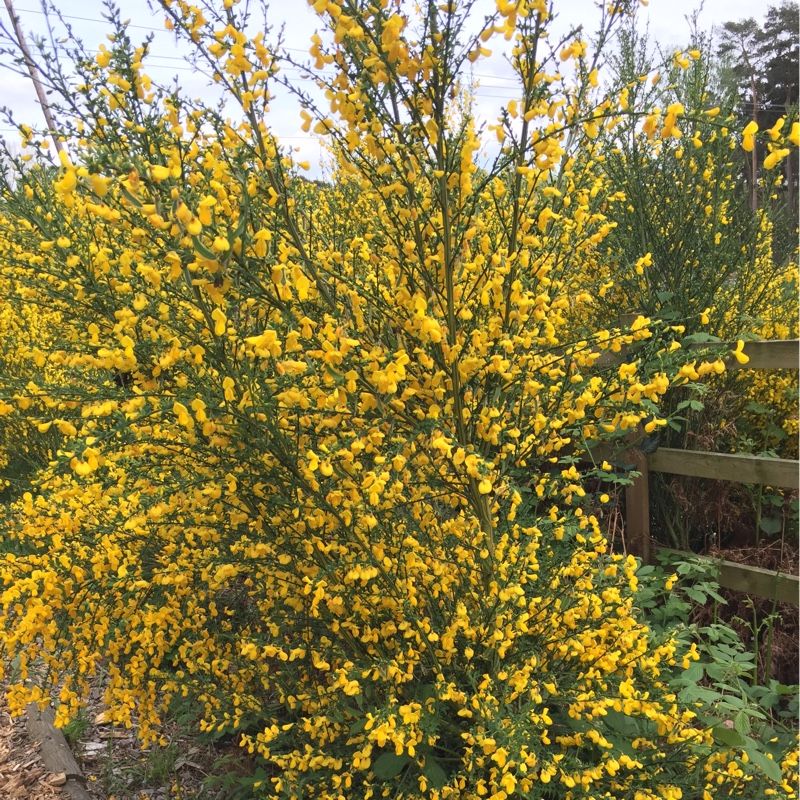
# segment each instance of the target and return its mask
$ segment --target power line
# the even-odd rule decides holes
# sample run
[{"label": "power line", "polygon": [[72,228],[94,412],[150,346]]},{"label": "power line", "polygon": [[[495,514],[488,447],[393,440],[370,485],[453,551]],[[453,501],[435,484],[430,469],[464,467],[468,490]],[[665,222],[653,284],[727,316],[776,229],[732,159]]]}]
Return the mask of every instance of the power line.
[{"label": "power line", "polygon": [[[60,14],[59,16],[66,19],[104,24],[108,24],[109,20],[72,15]],[[479,73],[473,73],[474,77],[496,80],[517,82],[517,78]],[[152,27],[128,23],[127,27],[138,29],[145,30],[151,33],[161,35],[170,33],[169,31],[157,29]],[[49,16],[46,12],[40,10],[20,8],[16,12],[35,14],[43,16]],[[302,48],[282,47],[285,51],[302,53],[308,56],[308,50]],[[154,56],[162,59],[179,60],[185,60],[181,57],[169,56]],[[292,67],[295,69],[303,69],[300,67]]]},{"label": "power line", "polygon": [[[63,14],[57,14],[56,16],[65,19],[88,22],[98,23],[107,25],[110,20]],[[164,34],[170,32],[165,30],[158,30],[151,27],[128,23],[127,27],[144,30],[156,34]],[[50,16],[47,12],[36,9],[21,8],[16,10],[21,13],[26,13],[44,16]]]}]

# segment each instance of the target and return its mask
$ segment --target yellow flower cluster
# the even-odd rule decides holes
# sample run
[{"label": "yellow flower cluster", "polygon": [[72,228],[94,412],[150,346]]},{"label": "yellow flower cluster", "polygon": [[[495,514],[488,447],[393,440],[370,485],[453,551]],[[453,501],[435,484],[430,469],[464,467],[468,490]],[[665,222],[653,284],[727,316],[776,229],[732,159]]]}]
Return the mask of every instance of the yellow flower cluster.
[{"label": "yellow flower cluster", "polygon": [[[39,165],[7,194],[1,236],[9,313],[39,305],[52,309],[54,334],[18,352],[43,373],[2,374],[0,391],[9,415],[58,438],[49,465],[3,520],[18,549],[0,561],[0,643],[18,662],[11,709],[48,698],[40,674],[60,685],[59,723],[75,712],[100,666],[108,673],[108,718],[136,729],[144,742],[157,740],[162,719],[184,697],[197,708],[201,732],[231,732],[266,767],[263,797],[505,798],[559,791],[559,797],[675,798],[705,786],[701,767],[714,747],[710,732],[669,688],[670,678],[698,654],[650,631],[636,608],[637,560],[612,553],[589,507],[589,478],[613,471],[578,467],[589,442],[618,446],[647,417],[648,431],[663,424],[658,408],[669,387],[715,369],[663,341],[671,326],[641,315],[623,326],[596,327],[578,313],[599,300],[584,279],[613,227],[607,215],[614,184],[593,155],[621,112],[616,96],[596,101],[583,83],[570,87],[553,62],[537,55],[551,20],[543,3],[502,3],[473,37],[466,34],[471,4],[426,4],[418,20],[393,3],[333,0],[313,4],[329,35],[313,38],[311,52],[332,108],[323,114],[306,103],[305,124],[330,140],[336,172],[324,185],[304,180],[264,122],[276,58],[233,1],[204,8],[163,0],[169,26],[193,42],[242,114],[238,121],[184,103],[145,78],[142,51],[124,47],[122,31],[88,70],[84,87],[93,116],[55,178]],[[511,40],[521,96],[496,122],[503,148],[495,164],[480,165],[480,131],[450,91],[464,62],[479,59],[495,35]],[[587,73],[588,46],[578,39],[560,53]],[[602,15],[610,34],[618,14]]]}]

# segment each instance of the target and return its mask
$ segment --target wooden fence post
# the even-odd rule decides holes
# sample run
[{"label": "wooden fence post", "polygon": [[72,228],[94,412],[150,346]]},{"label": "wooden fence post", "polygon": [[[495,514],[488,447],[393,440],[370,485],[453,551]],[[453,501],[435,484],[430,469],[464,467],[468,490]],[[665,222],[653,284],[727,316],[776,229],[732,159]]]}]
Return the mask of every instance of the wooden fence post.
[{"label": "wooden fence post", "polygon": [[649,501],[649,471],[647,457],[638,447],[634,446],[625,453],[626,462],[635,464],[634,469],[640,473],[626,489],[626,548],[629,554],[640,557],[644,565],[650,562],[650,524]]},{"label": "wooden fence post", "polygon": [[[649,563],[650,557],[649,473],[647,457],[637,446],[644,434],[640,424],[631,432],[628,437],[633,443],[623,456],[626,463],[634,465],[634,470],[640,473],[639,477],[633,479],[633,483],[626,488],[625,496],[626,500],[626,534],[625,545],[628,553],[640,558],[644,564]],[[623,326],[629,327],[641,314],[637,313],[621,314],[620,321]],[[624,362],[627,355],[627,346],[622,346],[621,355]]]}]

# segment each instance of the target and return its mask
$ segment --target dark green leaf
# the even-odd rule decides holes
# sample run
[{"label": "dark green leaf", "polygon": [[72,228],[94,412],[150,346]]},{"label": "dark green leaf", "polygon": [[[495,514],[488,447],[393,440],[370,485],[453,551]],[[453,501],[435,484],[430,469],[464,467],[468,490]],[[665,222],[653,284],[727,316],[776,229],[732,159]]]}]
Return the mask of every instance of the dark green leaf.
[{"label": "dark green leaf", "polygon": [[641,731],[636,720],[620,712],[609,710],[604,719],[606,724],[611,728],[624,736],[629,737],[631,741],[639,736]]},{"label": "dark green leaf", "polygon": [[732,728],[728,728],[722,725],[720,725],[713,728],[713,736],[720,742],[731,747],[739,748],[745,746],[745,739],[740,733]]},{"label": "dark green leaf", "polygon": [[411,761],[411,757],[405,753],[399,756],[392,752],[388,752],[381,755],[375,762],[372,767],[373,774],[378,778],[382,780],[390,780],[398,776],[402,771]]},{"label": "dark green leaf", "polygon": [[611,752],[617,751],[633,758],[637,757],[637,751],[632,747],[631,742],[633,740],[623,736],[618,737],[614,736],[605,736],[605,739],[612,745],[613,749]]},{"label": "dark green leaf", "polygon": [[445,772],[435,759],[430,756],[426,756],[425,763],[422,772],[430,785],[430,787],[436,790],[440,790],[447,782],[447,776]]},{"label": "dark green leaf", "polygon": [[353,736],[363,731],[367,722],[366,717],[355,722],[349,729],[349,735]]},{"label": "dark green leaf", "polygon": [[763,532],[769,535],[773,535],[780,532],[782,525],[781,520],[774,517],[762,517],[759,526]]}]

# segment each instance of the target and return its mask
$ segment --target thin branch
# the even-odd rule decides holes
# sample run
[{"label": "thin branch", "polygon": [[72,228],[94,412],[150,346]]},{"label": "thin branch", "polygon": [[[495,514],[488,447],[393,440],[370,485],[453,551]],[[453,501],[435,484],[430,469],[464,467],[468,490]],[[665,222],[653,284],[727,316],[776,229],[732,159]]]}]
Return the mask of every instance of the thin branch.
[{"label": "thin branch", "polygon": [[55,122],[41,82],[37,68],[31,56],[21,27],[19,18],[13,8],[12,0],[4,0],[19,47],[22,54],[29,74],[34,86],[40,106],[44,115],[48,129],[58,153],[63,150],[63,146],[57,135]]}]

